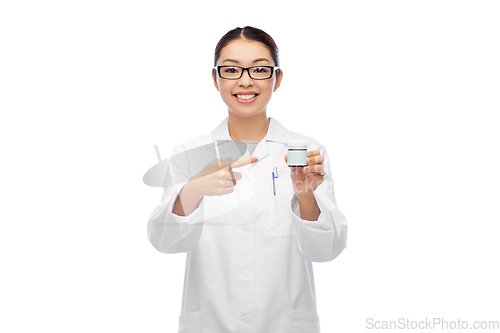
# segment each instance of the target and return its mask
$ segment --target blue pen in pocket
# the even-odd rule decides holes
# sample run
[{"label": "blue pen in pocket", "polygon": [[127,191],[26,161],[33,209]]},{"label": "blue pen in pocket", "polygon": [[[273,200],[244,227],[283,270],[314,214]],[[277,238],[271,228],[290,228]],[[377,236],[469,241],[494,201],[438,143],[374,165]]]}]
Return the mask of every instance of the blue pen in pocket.
[{"label": "blue pen in pocket", "polygon": [[275,183],[275,179],[278,178],[278,172],[277,167],[273,167],[272,178],[273,176],[273,185],[274,195],[276,195]]}]

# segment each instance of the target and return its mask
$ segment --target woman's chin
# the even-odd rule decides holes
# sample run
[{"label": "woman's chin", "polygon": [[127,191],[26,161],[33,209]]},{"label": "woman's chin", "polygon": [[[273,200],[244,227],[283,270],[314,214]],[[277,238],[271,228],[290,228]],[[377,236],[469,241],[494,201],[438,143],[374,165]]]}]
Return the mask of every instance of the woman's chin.
[{"label": "woman's chin", "polygon": [[261,110],[259,111],[247,109],[248,110],[233,109],[231,110],[230,108],[230,113],[232,113],[237,116],[240,117],[248,118],[258,116],[263,114],[264,115],[266,114],[266,110]]}]

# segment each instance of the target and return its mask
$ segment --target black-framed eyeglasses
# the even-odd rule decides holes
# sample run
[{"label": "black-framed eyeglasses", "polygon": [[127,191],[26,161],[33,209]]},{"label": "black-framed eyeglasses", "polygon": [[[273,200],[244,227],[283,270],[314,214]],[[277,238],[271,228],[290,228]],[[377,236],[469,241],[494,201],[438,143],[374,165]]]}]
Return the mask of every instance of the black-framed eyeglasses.
[{"label": "black-framed eyeglasses", "polygon": [[249,76],[251,79],[260,80],[270,79],[275,71],[280,69],[278,66],[254,66],[246,68],[238,66],[215,66],[214,69],[216,69],[220,78],[232,80],[236,80],[241,78],[245,70],[248,71]]}]

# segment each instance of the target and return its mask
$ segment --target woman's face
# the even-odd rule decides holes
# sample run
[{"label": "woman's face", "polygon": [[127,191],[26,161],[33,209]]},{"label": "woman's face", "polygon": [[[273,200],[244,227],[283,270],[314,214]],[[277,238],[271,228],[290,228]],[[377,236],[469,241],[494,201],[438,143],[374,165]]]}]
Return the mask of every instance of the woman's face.
[{"label": "woman's face", "polygon": [[[281,82],[282,73],[276,79],[276,71],[270,79],[260,80],[251,79],[248,74],[248,71],[244,71],[242,78],[235,80],[231,80],[220,78],[218,74],[213,75],[215,86],[220,93],[223,100],[228,107],[229,111],[241,117],[251,117],[266,111],[266,107],[270,100],[273,92],[278,88]],[[226,45],[221,51],[219,59],[217,61],[217,66],[227,65],[232,66],[248,67],[255,66],[276,66],[269,51],[262,43],[243,39],[237,39]]]}]

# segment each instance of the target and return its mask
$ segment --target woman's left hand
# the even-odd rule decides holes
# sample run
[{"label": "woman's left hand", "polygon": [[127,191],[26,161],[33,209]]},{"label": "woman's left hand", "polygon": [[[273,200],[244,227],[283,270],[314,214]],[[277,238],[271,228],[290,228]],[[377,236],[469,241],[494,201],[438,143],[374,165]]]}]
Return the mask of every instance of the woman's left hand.
[{"label": "woman's left hand", "polygon": [[[310,196],[324,180],[325,172],[323,165],[324,159],[319,150],[315,150],[308,152],[307,163],[307,167],[290,167],[290,173],[293,184],[293,187],[297,198]],[[287,164],[287,153],[283,156]]]}]

